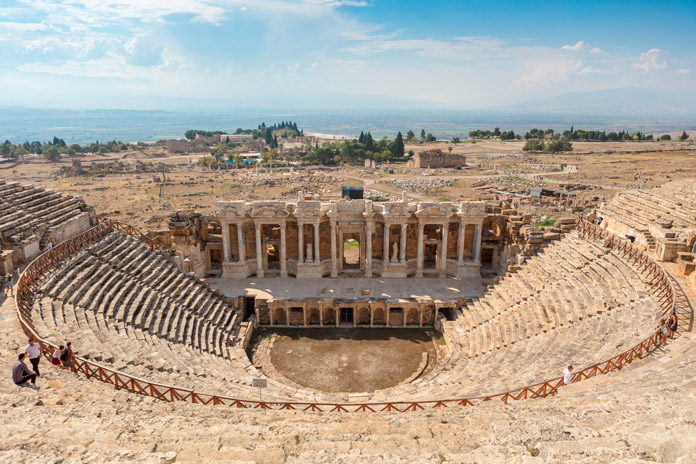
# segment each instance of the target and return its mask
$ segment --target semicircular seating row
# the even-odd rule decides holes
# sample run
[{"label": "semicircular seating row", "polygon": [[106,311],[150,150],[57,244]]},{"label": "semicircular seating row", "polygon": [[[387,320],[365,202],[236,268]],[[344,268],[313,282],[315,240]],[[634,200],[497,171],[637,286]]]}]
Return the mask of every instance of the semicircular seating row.
[{"label": "semicircular seating row", "polygon": [[[443,322],[449,353],[437,368],[413,382],[377,392],[361,394],[331,394],[295,388],[269,378],[265,401],[391,401],[493,394],[557,376],[569,361],[579,367],[604,360],[644,339],[654,330],[658,307],[640,277],[626,262],[572,233],[529,260],[519,272],[506,277],[480,298],[458,312],[456,320]],[[34,304],[32,318],[39,333],[54,344],[70,339],[80,354],[131,375],[164,384],[238,398],[255,398],[257,394],[251,380],[264,375],[251,364],[239,342],[240,314],[213,291],[180,270],[161,255],[120,232],[114,232],[74,256],[42,282]]]},{"label": "semicircular seating row", "polygon": [[[0,179],[0,238],[17,245],[24,240],[34,236],[38,230],[45,230],[49,232],[55,227],[61,226],[82,215],[86,206],[81,198],[63,194],[31,185],[22,185],[18,182],[6,182]],[[41,250],[46,243],[41,243]]]},{"label": "semicircular seating row", "polygon": [[618,227],[619,232],[626,233],[630,232],[641,235],[640,239],[652,251],[655,247],[655,239],[651,234],[648,228],[657,224],[660,218],[666,218],[673,221],[672,229],[696,229],[696,183],[692,180],[680,180],[666,183],[658,188],[647,190],[638,190],[622,192],[600,208],[600,215],[606,218],[611,218],[624,227]]}]

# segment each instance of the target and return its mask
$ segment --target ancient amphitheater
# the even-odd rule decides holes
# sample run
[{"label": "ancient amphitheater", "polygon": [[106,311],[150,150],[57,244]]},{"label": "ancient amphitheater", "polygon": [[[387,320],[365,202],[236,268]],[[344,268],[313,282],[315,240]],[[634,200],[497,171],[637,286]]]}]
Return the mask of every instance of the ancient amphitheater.
[{"label": "ancient amphitheater", "polygon": [[[45,365],[42,392],[16,388],[5,378],[0,400],[5,421],[0,459],[20,462],[105,461],[171,462],[244,461],[273,462],[696,462],[694,346],[692,301],[696,288],[696,184],[677,180],[650,191],[624,191],[598,209],[545,230],[538,229],[507,200],[457,203],[391,202],[376,204],[362,200],[275,202],[220,202],[217,217],[173,213],[169,229],[145,235],[126,225],[98,218],[81,200],[17,183],[0,183],[0,232],[6,261],[23,266],[14,297],[2,304],[2,347],[7,365],[27,334],[38,338],[46,355],[68,338],[80,346],[73,373]],[[278,327],[308,330],[313,327],[420,328],[440,334],[444,343],[436,363],[396,385],[368,392],[325,392],[288,382],[252,363],[249,354],[256,329]],[[680,332],[662,348],[656,323],[674,310],[680,318]],[[563,387],[560,372],[569,362],[576,366],[574,384]],[[57,244],[41,254],[49,240]],[[259,382],[267,384],[260,399]]]}]

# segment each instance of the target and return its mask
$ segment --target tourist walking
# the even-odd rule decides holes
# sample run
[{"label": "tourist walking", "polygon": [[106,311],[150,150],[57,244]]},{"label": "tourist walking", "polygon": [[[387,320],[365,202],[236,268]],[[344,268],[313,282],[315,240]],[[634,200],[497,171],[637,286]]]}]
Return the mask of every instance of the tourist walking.
[{"label": "tourist walking", "polygon": [[29,339],[29,345],[25,348],[25,352],[27,356],[28,356],[33,368],[33,370],[40,378],[39,363],[41,356],[41,349],[39,344],[33,339]]},{"label": "tourist walking", "polygon": [[74,353],[73,352],[70,340],[66,344],[66,345],[61,354],[60,359],[65,367],[72,369],[73,367],[73,357]]},{"label": "tourist walking", "polygon": [[60,345],[58,349],[56,349],[52,356],[52,364],[62,368],[63,364],[61,360],[62,353],[64,349],[64,345]]},{"label": "tourist walking", "polygon": [[24,364],[25,353],[21,353],[18,355],[18,359],[13,366],[12,373],[12,379],[16,385],[21,385],[29,381],[34,385],[35,385],[37,374],[29,370],[25,363]]},{"label": "tourist walking", "polygon": [[667,327],[670,334],[670,338],[673,338],[675,333],[677,332],[678,326],[678,319],[675,311],[672,311],[672,312],[668,320]]},{"label": "tourist walking", "polygon": [[668,336],[668,330],[666,325],[666,321],[665,319],[661,319],[658,327],[660,335],[661,341],[660,346],[664,347],[666,344],[667,334]]},{"label": "tourist walking", "polygon": [[563,371],[563,381],[564,385],[568,385],[572,383],[574,376],[575,375],[571,372],[573,371],[573,367],[574,366],[570,365],[565,369]]},{"label": "tourist walking", "polygon": [[5,281],[4,296],[6,297],[10,296],[12,297],[14,296],[12,280],[11,277],[8,276]]}]

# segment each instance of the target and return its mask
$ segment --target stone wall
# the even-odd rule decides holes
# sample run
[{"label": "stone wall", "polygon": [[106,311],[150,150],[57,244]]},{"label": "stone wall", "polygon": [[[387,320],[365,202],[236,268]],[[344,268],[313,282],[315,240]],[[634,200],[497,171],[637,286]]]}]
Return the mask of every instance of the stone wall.
[{"label": "stone wall", "polygon": [[462,167],[466,165],[466,156],[461,154],[445,153],[439,149],[432,150],[426,150],[414,155],[412,159],[408,161],[407,165],[410,167],[421,168],[454,168],[458,166]]}]

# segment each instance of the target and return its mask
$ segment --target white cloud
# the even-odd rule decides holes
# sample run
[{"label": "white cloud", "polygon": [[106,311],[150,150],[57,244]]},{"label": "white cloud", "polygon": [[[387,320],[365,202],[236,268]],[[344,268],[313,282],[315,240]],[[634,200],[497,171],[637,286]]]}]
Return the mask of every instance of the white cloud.
[{"label": "white cloud", "polygon": [[592,65],[588,65],[581,68],[577,73],[577,74],[582,76],[587,75],[600,73],[601,71],[597,69],[595,69]]},{"label": "white cloud", "polygon": [[633,64],[633,67],[641,70],[645,73],[650,73],[666,68],[668,64],[666,60],[661,60],[660,54],[663,52],[657,48],[652,48],[646,52],[641,54],[638,62]]},{"label": "white cloud", "polygon": [[571,45],[567,44],[562,46],[561,48],[567,50],[577,51],[585,47],[587,45],[582,41],[578,41],[575,45]]},{"label": "white cloud", "polygon": [[689,75],[691,71],[690,69],[680,69],[675,72],[678,74],[685,75]]},{"label": "white cloud", "polygon": [[590,53],[595,54],[603,53],[603,51],[602,49],[598,47],[595,47],[590,50]]}]

